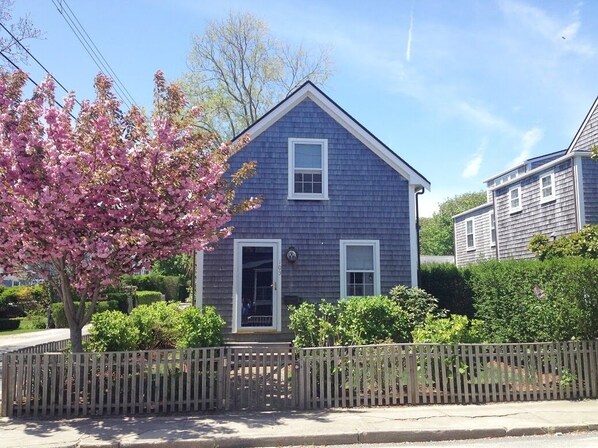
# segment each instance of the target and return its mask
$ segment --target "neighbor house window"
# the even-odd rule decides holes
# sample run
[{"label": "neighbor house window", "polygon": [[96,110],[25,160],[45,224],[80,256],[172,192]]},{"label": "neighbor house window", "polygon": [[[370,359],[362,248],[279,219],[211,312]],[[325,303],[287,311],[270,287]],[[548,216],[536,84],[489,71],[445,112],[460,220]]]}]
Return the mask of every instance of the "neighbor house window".
[{"label": "neighbor house window", "polygon": [[552,172],[547,174],[540,176],[540,202],[542,203],[551,201],[555,199],[554,173]]},{"label": "neighbor house window", "polygon": [[491,247],[497,246],[496,245],[496,220],[495,213],[493,210],[490,215],[490,219],[491,239]]},{"label": "neighbor house window", "polygon": [[327,146],[327,140],[323,139],[305,139],[291,138],[289,141],[289,160],[288,164],[289,176],[288,182],[289,194],[289,199],[328,199]]},{"label": "neighbor house window", "polygon": [[474,228],[474,223],[473,219],[469,219],[465,221],[466,229],[466,240],[467,250],[473,250],[475,249]]},{"label": "neighbor house window", "polygon": [[509,208],[511,213],[517,212],[522,210],[521,199],[521,188],[518,184],[518,186],[512,187],[509,191],[508,195],[509,199]]},{"label": "neighbor house window", "polygon": [[341,240],[340,245],[340,259],[341,297],[356,296],[368,296],[380,294],[380,276],[379,243],[377,240]]}]

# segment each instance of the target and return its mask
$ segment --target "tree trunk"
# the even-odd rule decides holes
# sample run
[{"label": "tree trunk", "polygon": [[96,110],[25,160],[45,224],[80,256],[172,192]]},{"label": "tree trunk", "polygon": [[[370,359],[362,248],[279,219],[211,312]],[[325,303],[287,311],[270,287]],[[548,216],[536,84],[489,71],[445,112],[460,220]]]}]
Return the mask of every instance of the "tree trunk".
[{"label": "tree trunk", "polygon": [[70,336],[72,347],[72,353],[79,353],[83,352],[82,343],[82,328],[78,325],[75,326],[71,325],[70,328]]}]

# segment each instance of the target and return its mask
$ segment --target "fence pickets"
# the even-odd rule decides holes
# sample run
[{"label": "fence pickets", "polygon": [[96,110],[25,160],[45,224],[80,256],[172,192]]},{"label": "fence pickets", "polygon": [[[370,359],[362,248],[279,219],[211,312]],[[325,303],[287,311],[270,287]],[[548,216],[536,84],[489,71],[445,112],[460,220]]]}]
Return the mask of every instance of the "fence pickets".
[{"label": "fence pickets", "polygon": [[555,343],[504,344],[393,344],[369,346],[294,348],[284,345],[235,346],[214,348],[101,353],[8,353],[4,355],[1,412],[2,416],[69,417],[100,415],[124,415],[221,410],[296,408],[304,409],[415,404],[471,403],[548,400],[598,397],[598,341],[570,341]]}]

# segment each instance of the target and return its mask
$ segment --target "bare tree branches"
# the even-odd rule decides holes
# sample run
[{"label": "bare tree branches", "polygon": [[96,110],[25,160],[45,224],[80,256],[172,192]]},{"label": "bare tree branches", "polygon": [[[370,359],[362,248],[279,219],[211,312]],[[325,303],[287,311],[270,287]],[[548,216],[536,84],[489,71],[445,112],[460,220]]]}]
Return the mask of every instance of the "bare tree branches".
[{"label": "bare tree branches", "polygon": [[[41,31],[34,26],[28,15],[13,20],[12,14],[13,0],[0,0],[0,21],[5,27],[9,29],[12,34],[16,39],[8,35],[0,35],[0,51],[9,56],[16,62],[26,62],[28,58],[27,53],[21,45],[27,47],[26,42],[27,40],[40,38],[42,35]],[[5,62],[0,62],[1,66]]]}]

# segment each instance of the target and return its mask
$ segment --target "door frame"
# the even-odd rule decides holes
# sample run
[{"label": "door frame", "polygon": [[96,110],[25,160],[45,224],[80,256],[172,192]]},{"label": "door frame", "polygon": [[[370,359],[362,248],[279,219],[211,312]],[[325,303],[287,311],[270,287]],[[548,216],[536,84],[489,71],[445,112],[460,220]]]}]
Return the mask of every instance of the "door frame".
[{"label": "door frame", "polygon": [[[281,332],[281,310],[282,306],[281,297],[281,249],[282,245],[280,239],[234,239],[233,272],[233,294],[232,333],[248,333]],[[242,253],[244,247],[271,247],[273,250],[273,260],[272,273],[274,284],[272,312],[272,326],[264,327],[242,327],[242,302]]]}]

